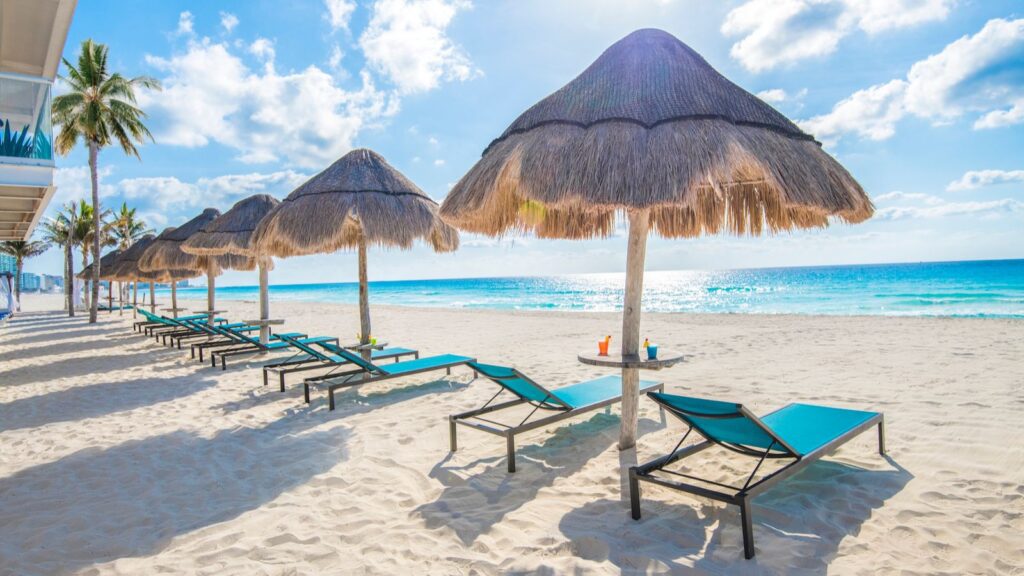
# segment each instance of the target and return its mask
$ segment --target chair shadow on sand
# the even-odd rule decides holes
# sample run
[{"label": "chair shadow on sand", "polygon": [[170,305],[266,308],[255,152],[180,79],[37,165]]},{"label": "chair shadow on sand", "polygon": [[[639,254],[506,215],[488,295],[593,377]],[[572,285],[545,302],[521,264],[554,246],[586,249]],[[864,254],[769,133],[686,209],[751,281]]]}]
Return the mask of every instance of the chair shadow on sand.
[{"label": "chair shadow on sand", "polygon": [[[84,449],[54,462],[32,467],[0,480],[0,508],[4,511],[1,523],[0,556],[8,559],[4,569],[17,573],[64,573],[120,558],[146,556],[164,549],[172,538],[231,519],[258,508],[346,460],[349,430],[339,426],[324,430],[309,430],[324,423],[324,419],[307,414],[294,414],[259,428],[238,427],[218,431],[211,437],[182,430],[117,445],[106,449]],[[64,554],[64,550],[77,550],[75,555]]]},{"label": "chair shadow on sand", "polygon": [[[331,413],[331,417],[343,417],[363,413],[394,404],[437,393],[452,393],[465,389],[470,383],[446,378],[376,391],[371,388],[379,384],[370,384],[371,389],[364,389],[357,386],[335,394],[336,410]],[[317,411],[326,406],[326,393],[316,387],[311,392],[311,403],[307,406],[303,401],[301,380],[291,384],[284,393],[280,392],[276,382],[272,381],[268,386],[249,391],[244,399],[224,403],[215,407],[226,412],[231,412],[248,409],[286,399],[301,404],[301,411],[308,412]],[[258,373],[254,378],[262,378]]]},{"label": "chair shadow on sand", "polygon": [[56,326],[50,327],[45,331],[38,329],[11,334],[15,337],[9,340],[5,339],[2,343],[7,346],[23,346],[35,344],[56,344],[63,340],[88,337],[89,338],[96,338],[101,336],[112,335],[118,332],[123,332],[123,328],[119,327],[99,325],[94,325],[90,327],[64,327]]},{"label": "chair shadow on sand", "polygon": [[[159,349],[149,350],[135,350],[121,354],[111,354],[99,351],[116,345],[103,346],[94,343],[83,347],[84,350],[95,350],[97,354],[85,357],[78,356],[47,362],[44,368],[38,364],[24,366],[0,372],[0,387],[12,385],[16,386],[76,377],[95,378],[95,374],[102,374],[111,369],[120,371],[142,366],[150,367],[154,371],[158,372],[168,369],[159,365],[160,361],[180,357],[180,351]],[[62,346],[61,351],[65,353],[80,348],[72,343]]]},{"label": "chair shadow on sand", "polygon": [[[471,449],[501,454],[477,459],[463,466],[452,466],[451,461],[455,458],[450,454],[432,468],[430,476],[445,485],[441,495],[433,502],[421,506],[413,513],[423,518],[428,528],[449,527],[468,546],[507,515],[533,500],[543,488],[552,486],[556,480],[576,474],[594,458],[613,447],[617,440],[621,420],[618,414],[600,412],[585,420],[563,425],[544,437],[543,433],[523,435],[516,450],[517,472],[508,474],[503,440],[496,436],[476,432],[491,441]],[[665,426],[664,422],[641,418],[640,432],[645,433]],[[618,482],[617,478],[608,483],[610,492]],[[474,434],[473,430],[459,430],[464,435]],[[460,447],[460,453],[464,459],[467,448]]]},{"label": "chair shadow on sand", "polygon": [[[565,515],[560,522],[561,532],[597,560],[611,562],[624,573],[670,573],[688,572],[719,574],[825,574],[843,539],[856,534],[873,513],[904,488],[914,476],[890,458],[884,457],[893,470],[866,469],[834,461],[820,460],[755,499],[753,511],[756,555],[752,560],[744,560],[738,508],[647,484],[643,484],[642,517],[638,522],[631,519],[628,501],[620,498],[592,502]],[[706,534],[709,528],[716,525],[709,539]]]},{"label": "chair shadow on sand", "polygon": [[168,378],[147,378],[82,385],[63,390],[18,399],[5,403],[0,403],[0,432],[18,429],[40,427],[48,424],[88,419],[156,404],[181,398],[211,387],[216,384],[216,379],[202,378],[192,373],[180,376]]}]

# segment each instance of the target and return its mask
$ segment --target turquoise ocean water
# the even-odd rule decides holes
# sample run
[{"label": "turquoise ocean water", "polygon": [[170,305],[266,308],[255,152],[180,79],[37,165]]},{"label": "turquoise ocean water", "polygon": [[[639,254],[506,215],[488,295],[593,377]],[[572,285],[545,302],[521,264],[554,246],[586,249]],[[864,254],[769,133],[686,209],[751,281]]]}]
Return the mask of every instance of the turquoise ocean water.
[{"label": "turquoise ocean water", "polygon": [[[1024,317],[1024,260],[862,265],[704,271],[670,271],[648,272],[645,277],[644,311],[663,312],[925,316]],[[621,309],[624,286],[624,274],[589,274],[558,276],[392,281],[370,282],[371,303],[413,306],[545,310],[613,311]],[[271,301],[357,303],[357,283],[271,285]],[[217,287],[217,298],[229,300],[257,300],[257,286]],[[179,289],[181,296],[205,298],[206,288]]]}]

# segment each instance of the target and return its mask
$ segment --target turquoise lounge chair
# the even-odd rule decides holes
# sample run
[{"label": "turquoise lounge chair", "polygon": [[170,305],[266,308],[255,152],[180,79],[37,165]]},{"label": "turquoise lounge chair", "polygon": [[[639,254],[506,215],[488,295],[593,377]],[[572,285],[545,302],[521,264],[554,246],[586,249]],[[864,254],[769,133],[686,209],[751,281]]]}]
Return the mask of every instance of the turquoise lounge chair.
[{"label": "turquoise lounge chair", "polygon": [[[450,450],[454,453],[457,449],[456,425],[459,424],[506,438],[508,461],[508,472],[515,472],[515,435],[614,404],[621,401],[622,385],[620,376],[607,376],[555,389],[549,390],[513,368],[472,362],[468,366],[500,386],[498,392],[480,408],[470,411],[450,416]],[[535,407],[522,421],[515,425],[505,425],[479,416],[520,405],[529,403]],[[639,383],[641,392],[663,390],[663,383],[643,380]],[[555,414],[528,423],[529,419],[539,410],[551,411]],[[490,404],[506,391],[517,398],[498,404]]]},{"label": "turquoise lounge chair", "polygon": [[304,380],[304,398],[306,403],[310,403],[310,387],[320,382],[328,382],[329,410],[335,410],[335,391],[340,388],[350,387],[383,381],[399,377],[444,369],[450,375],[451,368],[475,362],[475,358],[450,354],[446,354],[383,365],[379,365],[364,359],[361,356],[339,346],[333,352],[359,368],[356,370],[325,377],[308,378]]},{"label": "turquoise lounge chair", "polygon": [[[268,385],[268,377],[271,372],[277,374],[281,392],[285,392],[285,376],[290,373],[329,368],[334,370],[340,367],[351,367],[352,363],[344,357],[337,354],[337,349],[341,347],[328,342],[318,343],[321,351],[294,338],[286,337],[281,339],[286,341],[299,351],[295,354],[284,360],[263,366],[263,386]],[[393,359],[398,363],[403,356],[412,356],[418,360],[420,354],[417,350],[398,347],[372,350],[371,361],[377,361]],[[331,378],[334,374],[327,374],[324,379]]]},{"label": "turquoise lounge chair", "polygon": [[[883,414],[879,413],[804,404],[790,404],[759,419],[740,404],[659,393],[648,393],[649,397],[690,427],[671,453],[629,470],[632,518],[640,519],[640,480],[735,505],[740,508],[745,558],[750,559],[755,555],[750,500],[867,430],[877,425],[879,453],[885,455]],[[742,487],[730,485],[667,469],[669,465],[715,445],[758,460]],[[754,482],[758,470],[766,459],[787,459],[792,461]],[[704,441],[679,448],[693,430],[703,437]]]},{"label": "turquoise lounge chair", "polygon": [[218,358],[220,358],[222,370],[226,370],[226,358],[235,356],[286,350],[293,345],[281,338],[290,336],[302,339],[298,342],[305,344],[315,344],[327,342],[338,343],[338,337],[308,337],[304,334],[276,334],[265,344],[258,339],[241,332],[231,329],[225,329],[215,325],[210,325],[209,328],[218,334],[234,342],[231,347],[214,350],[210,355],[212,366],[216,366]]}]

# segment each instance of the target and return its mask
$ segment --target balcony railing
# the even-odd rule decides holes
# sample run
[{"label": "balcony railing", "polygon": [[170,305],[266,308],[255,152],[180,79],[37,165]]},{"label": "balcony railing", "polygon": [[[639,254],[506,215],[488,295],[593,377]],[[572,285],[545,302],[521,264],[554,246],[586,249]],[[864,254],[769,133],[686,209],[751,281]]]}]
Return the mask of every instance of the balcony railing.
[{"label": "balcony railing", "polygon": [[47,80],[0,73],[0,162],[10,162],[53,165],[51,106],[51,85]]}]

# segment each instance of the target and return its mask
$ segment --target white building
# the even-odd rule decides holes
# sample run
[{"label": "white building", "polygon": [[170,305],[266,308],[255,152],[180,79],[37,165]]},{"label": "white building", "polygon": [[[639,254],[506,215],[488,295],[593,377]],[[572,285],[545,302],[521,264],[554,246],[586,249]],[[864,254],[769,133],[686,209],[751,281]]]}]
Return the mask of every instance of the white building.
[{"label": "white building", "polygon": [[78,0],[0,0],[0,240],[28,240],[52,197],[55,190],[53,179],[55,167],[52,145],[53,133],[50,115],[51,91],[64,48],[68,29]]}]

